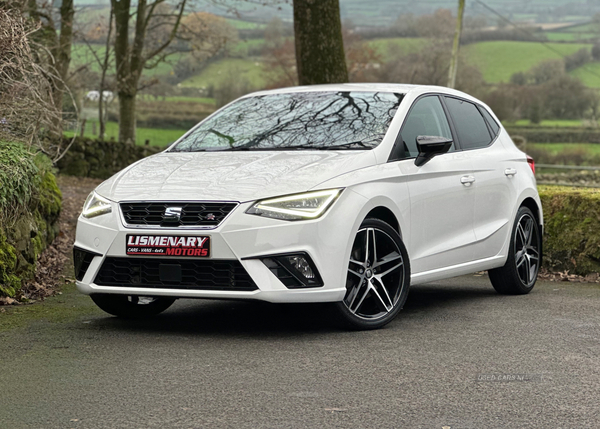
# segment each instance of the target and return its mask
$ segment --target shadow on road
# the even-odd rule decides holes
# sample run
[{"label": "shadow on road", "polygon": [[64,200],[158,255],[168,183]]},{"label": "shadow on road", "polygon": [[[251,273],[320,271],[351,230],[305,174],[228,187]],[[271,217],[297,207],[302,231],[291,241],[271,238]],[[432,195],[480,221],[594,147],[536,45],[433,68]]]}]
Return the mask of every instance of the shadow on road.
[{"label": "shadow on road", "polygon": [[[108,329],[144,333],[155,332],[180,334],[266,336],[283,336],[302,333],[323,334],[343,331],[346,329],[338,321],[332,304],[273,304],[261,302],[206,300],[180,300],[166,312],[152,319],[144,320],[126,320],[110,317],[95,319],[92,325]],[[452,312],[454,308],[481,300],[507,299],[495,293],[491,286],[480,286],[484,282],[482,278],[477,285],[445,284],[431,284],[412,287],[403,310],[395,321],[388,325],[387,329],[402,329],[402,325],[409,323],[413,319],[427,317],[427,313]]]}]

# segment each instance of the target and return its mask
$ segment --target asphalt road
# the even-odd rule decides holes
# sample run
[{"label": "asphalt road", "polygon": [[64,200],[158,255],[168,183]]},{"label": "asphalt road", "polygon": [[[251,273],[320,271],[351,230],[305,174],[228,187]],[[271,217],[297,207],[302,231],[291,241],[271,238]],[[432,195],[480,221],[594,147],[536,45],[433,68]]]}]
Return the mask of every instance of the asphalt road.
[{"label": "asphalt road", "polygon": [[88,298],[72,292],[38,306],[50,306],[47,317],[39,308],[31,319],[24,314],[0,314],[0,322],[21,316],[27,319],[17,327],[0,330],[0,427],[7,428],[397,428],[597,428],[600,424],[600,289],[598,284],[539,283],[530,295],[514,297],[496,295],[485,277],[470,276],[413,288],[401,315],[382,331],[348,332],[337,329],[327,317],[327,306],[282,306],[256,303],[182,300],[153,321],[121,321],[94,310]]}]

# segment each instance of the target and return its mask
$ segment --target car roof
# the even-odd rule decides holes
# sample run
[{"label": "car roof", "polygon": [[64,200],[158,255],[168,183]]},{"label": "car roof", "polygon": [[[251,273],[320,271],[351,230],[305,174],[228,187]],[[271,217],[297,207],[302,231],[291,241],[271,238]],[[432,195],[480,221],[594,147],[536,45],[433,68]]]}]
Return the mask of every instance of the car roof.
[{"label": "car roof", "polygon": [[465,93],[445,87],[440,86],[405,84],[383,83],[345,83],[343,84],[312,85],[282,88],[271,90],[260,91],[245,95],[247,97],[274,94],[292,93],[299,92],[325,92],[344,91],[367,92],[384,92],[406,94],[413,92],[424,93],[429,92],[450,94],[459,96],[477,101],[477,100]]}]

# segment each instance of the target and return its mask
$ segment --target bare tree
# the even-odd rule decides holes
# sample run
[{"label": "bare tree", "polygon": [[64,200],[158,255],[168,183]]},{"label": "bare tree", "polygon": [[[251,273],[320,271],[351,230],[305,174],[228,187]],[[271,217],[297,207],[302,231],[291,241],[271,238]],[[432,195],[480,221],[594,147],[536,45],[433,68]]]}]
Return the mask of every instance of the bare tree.
[{"label": "bare tree", "polygon": [[[58,111],[63,111],[63,98],[65,94],[71,60],[71,52],[73,37],[73,29],[74,9],[73,0],[63,0],[59,9],[60,24],[57,25],[54,18],[53,3],[45,1],[39,4],[36,0],[28,0],[27,5],[27,10],[31,18],[40,25],[40,30],[31,38],[48,49],[45,61],[47,71],[55,77],[51,81],[53,88],[52,100]],[[51,131],[56,139],[62,139],[62,120],[56,122]],[[43,56],[43,52],[38,52],[38,57]]]},{"label": "bare tree", "polygon": [[[117,90],[119,101],[119,141],[125,143],[134,143],[136,127],[136,97],[139,87],[143,69],[154,67],[162,60],[171,53],[168,48],[175,39],[188,0],[181,0],[166,13],[161,5],[167,6],[166,0],[139,0],[133,14],[131,12],[131,0],[111,0],[111,5],[114,17],[116,34],[114,46],[117,76]],[[164,35],[164,39],[154,39],[154,43],[147,46],[147,35],[162,32],[168,28]],[[130,39],[130,27],[133,27],[133,40]]]},{"label": "bare tree", "polygon": [[36,24],[24,17],[18,8],[3,9],[0,5],[0,141],[18,141],[35,146],[55,159],[60,158],[63,152],[60,146],[62,139],[58,142],[44,140],[47,133],[54,128],[56,123],[61,122],[61,112],[57,107],[53,95],[56,88],[55,84],[57,77],[35,61],[35,53],[31,48],[29,39],[39,28],[39,22]]},{"label": "bare tree", "polygon": [[100,140],[104,140],[106,131],[106,116],[107,106],[104,104],[109,100],[105,100],[104,93],[107,88],[107,77],[108,69],[112,66],[114,57],[112,48],[113,40],[112,34],[114,26],[113,19],[114,15],[113,12],[112,3],[111,5],[108,22],[108,26],[106,29],[106,34],[101,34],[106,36],[104,52],[102,53],[92,47],[88,40],[86,35],[81,36],[84,42],[85,42],[95,61],[98,65],[100,69],[100,78],[98,86],[98,91],[100,95],[98,102],[99,138]]}]

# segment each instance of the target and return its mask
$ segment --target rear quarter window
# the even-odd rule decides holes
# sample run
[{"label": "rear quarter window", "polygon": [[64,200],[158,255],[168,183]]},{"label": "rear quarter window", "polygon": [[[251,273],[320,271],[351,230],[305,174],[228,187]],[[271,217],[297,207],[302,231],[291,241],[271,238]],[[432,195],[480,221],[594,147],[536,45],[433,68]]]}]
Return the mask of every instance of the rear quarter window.
[{"label": "rear quarter window", "polygon": [[499,131],[500,127],[490,114],[485,108],[481,107],[478,108],[489,125],[491,129],[494,136],[497,136]]}]

